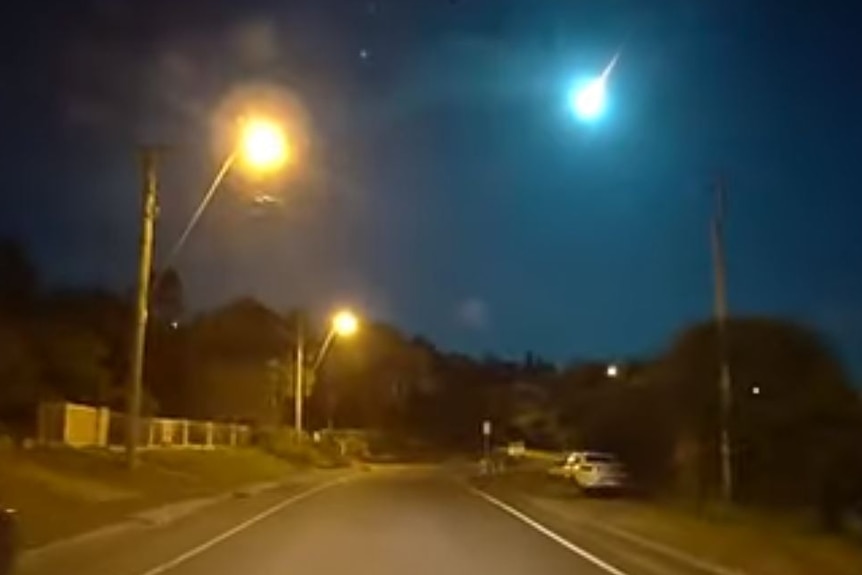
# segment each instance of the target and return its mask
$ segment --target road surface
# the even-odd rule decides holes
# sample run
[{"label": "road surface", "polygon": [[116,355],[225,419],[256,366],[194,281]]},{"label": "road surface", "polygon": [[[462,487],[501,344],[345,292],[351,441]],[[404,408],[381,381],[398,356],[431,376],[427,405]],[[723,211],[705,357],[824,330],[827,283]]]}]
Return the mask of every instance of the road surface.
[{"label": "road surface", "polygon": [[436,468],[405,468],[365,473],[347,480],[277,492],[233,502],[166,526],[143,528],[112,539],[97,540],[76,549],[26,563],[21,571],[24,575],[59,575],[63,573],[88,573],[94,575],[372,575],[483,575],[640,575],[644,573],[676,573],[681,571],[660,569],[629,570],[625,553],[598,547],[598,552],[547,528]]}]

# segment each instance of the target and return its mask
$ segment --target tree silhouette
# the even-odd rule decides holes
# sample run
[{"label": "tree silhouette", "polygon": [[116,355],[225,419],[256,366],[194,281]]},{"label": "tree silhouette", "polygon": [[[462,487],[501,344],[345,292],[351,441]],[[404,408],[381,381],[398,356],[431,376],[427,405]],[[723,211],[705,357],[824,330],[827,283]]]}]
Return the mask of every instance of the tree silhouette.
[{"label": "tree silhouette", "polygon": [[39,278],[37,270],[25,248],[16,240],[9,238],[0,238],[0,312],[8,314],[21,313],[23,309],[31,306],[38,295],[39,287]]}]

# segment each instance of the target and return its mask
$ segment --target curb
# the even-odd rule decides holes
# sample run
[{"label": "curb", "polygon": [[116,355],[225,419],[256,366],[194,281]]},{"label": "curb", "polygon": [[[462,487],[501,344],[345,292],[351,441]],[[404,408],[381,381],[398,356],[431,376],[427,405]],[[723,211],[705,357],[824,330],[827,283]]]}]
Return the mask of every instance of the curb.
[{"label": "curb", "polygon": [[254,496],[262,493],[276,489],[284,484],[283,482],[273,481],[269,482],[262,482],[244,486],[234,490],[230,493],[233,497],[242,498]]},{"label": "curb", "polygon": [[117,535],[130,531],[139,526],[136,522],[127,519],[122,521],[55,541],[37,547],[22,550],[19,556],[19,562],[23,564],[38,560],[53,553],[59,552],[76,547],[82,544]]},{"label": "curb", "polygon": [[136,523],[154,527],[161,526],[168,524],[206,508],[231,498],[233,494],[228,493],[211,497],[195,498],[181,501],[146,510],[133,514],[127,518],[127,521],[131,521]]}]

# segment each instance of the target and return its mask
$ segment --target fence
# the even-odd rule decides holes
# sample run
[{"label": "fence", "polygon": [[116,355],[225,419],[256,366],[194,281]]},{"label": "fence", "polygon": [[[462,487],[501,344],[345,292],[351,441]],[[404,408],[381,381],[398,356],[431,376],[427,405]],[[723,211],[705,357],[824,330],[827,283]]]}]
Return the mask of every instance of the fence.
[{"label": "fence", "polygon": [[[38,441],[45,445],[66,445],[74,447],[107,447],[124,445],[127,431],[125,415],[105,408],[68,403],[47,403],[39,405],[38,418]],[[251,429],[247,425],[181,419],[144,417],[140,419],[138,445],[143,448],[211,448],[219,446],[235,447],[249,444],[251,440]]]}]

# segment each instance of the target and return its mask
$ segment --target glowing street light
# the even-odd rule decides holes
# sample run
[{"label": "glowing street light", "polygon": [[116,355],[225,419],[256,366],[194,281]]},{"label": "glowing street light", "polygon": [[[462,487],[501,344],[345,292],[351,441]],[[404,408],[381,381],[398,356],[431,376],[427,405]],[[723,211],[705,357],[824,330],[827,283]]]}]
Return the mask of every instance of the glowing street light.
[{"label": "glowing street light", "polygon": [[351,311],[346,309],[338,312],[332,317],[330,324],[330,328],[324,340],[316,357],[313,369],[314,372],[319,368],[333,342],[336,337],[349,337],[354,335],[359,329],[359,318]]},{"label": "glowing street light", "polygon": [[607,106],[607,86],[610,75],[616,65],[619,57],[618,52],[598,77],[572,89],[569,95],[569,102],[572,110],[579,119],[585,122],[591,122],[601,118]]},{"label": "glowing street light", "polygon": [[[354,313],[348,310],[341,310],[332,317],[330,328],[314,359],[310,372],[312,375],[316,374],[323,362],[336,337],[350,337],[358,331],[359,325],[359,319]],[[300,321],[297,340],[295,364],[294,422],[297,438],[302,437],[303,429],[303,418],[305,389],[305,344],[301,321]]]},{"label": "glowing street light", "polygon": [[289,143],[283,129],[279,124],[263,118],[253,118],[245,121],[242,128],[239,145],[239,151],[248,166],[255,170],[265,172],[277,170],[290,160],[291,152]]},{"label": "glowing street light", "polygon": [[617,365],[613,364],[609,364],[606,368],[606,373],[607,377],[611,378],[615,378],[618,377],[619,373],[619,369]]},{"label": "glowing street light", "polygon": [[356,333],[358,329],[358,318],[350,310],[342,310],[333,317],[332,324],[332,331],[339,336],[350,336]]}]

